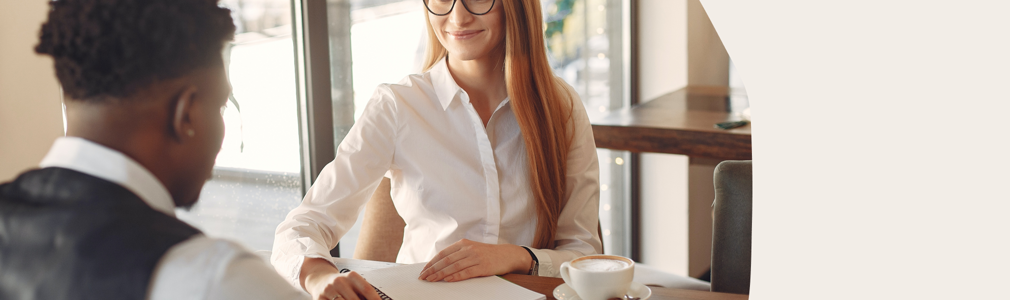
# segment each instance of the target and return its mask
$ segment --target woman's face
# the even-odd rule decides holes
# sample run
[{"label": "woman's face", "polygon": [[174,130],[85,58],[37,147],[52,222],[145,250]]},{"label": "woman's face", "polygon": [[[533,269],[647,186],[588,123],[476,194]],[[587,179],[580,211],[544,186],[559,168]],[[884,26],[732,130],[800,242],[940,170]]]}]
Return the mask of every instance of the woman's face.
[{"label": "woman's face", "polygon": [[[442,16],[435,15],[429,12],[429,22],[437,38],[453,59],[462,60],[471,60],[485,58],[504,42],[505,34],[503,0],[494,0],[493,8],[485,15],[474,15],[465,8],[463,2],[469,0],[458,0],[449,14]],[[488,2],[493,0],[472,0],[476,2]],[[435,2],[452,0],[428,0]]]}]

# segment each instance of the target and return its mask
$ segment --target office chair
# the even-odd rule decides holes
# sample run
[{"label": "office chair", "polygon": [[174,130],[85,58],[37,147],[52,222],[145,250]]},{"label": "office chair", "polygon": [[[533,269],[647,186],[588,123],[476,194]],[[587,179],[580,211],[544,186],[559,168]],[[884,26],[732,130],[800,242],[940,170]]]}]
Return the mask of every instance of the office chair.
[{"label": "office chair", "polygon": [[353,259],[358,259],[391,262],[395,262],[403,239],[405,223],[396,210],[392,201],[390,191],[390,179],[384,177],[366,205],[361,228],[353,255]]},{"label": "office chair", "polygon": [[711,291],[716,292],[743,294],[749,294],[751,266],[752,187],[752,161],[724,161],[716,166],[714,173],[715,200],[713,204],[713,233],[711,281]]}]

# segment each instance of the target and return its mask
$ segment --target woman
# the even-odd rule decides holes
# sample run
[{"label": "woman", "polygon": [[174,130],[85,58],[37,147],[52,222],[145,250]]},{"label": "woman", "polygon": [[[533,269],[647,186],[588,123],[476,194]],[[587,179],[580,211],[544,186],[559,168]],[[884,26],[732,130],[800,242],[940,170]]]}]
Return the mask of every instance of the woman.
[{"label": "woman", "polygon": [[303,201],[277,229],[272,261],[276,268],[318,298],[354,297],[331,287],[337,270],[324,259],[351,226],[387,170],[391,176],[393,203],[405,222],[404,239],[397,261],[401,263],[429,262],[418,278],[431,281],[457,281],[475,277],[511,273],[557,276],[560,264],[576,257],[601,252],[602,244],[598,233],[599,169],[591,128],[584,108],[576,93],[560,79],[553,76],[546,57],[539,0],[426,0],[429,43],[425,73],[409,76],[399,83],[379,86],[361,116],[340,145],[334,161],[325,167]]}]

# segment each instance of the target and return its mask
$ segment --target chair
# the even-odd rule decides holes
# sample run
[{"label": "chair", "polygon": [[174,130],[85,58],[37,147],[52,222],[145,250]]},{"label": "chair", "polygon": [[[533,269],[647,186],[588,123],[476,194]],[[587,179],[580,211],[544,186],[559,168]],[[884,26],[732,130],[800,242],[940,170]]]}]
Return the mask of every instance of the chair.
[{"label": "chair", "polygon": [[716,166],[714,173],[715,200],[713,204],[713,233],[711,283],[711,291],[720,292],[742,294],[749,294],[751,266],[752,185],[752,161],[724,161]]},{"label": "chair", "polygon": [[396,210],[392,201],[390,193],[390,178],[383,178],[378,187],[366,205],[362,224],[353,258],[358,259],[391,262],[395,262],[403,239],[405,223]]}]

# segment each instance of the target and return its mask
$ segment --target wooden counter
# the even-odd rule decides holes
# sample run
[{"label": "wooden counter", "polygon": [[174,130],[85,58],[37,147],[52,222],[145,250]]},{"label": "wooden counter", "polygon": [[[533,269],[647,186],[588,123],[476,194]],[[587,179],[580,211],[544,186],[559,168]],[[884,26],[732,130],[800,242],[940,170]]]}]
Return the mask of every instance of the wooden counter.
[{"label": "wooden counter", "polygon": [[[611,112],[592,123],[593,130],[597,147],[635,152],[649,152],[687,155],[693,158],[708,158],[722,160],[751,160],[751,144],[750,125],[728,130],[718,129],[713,125],[720,122],[740,120],[723,111],[725,106],[718,103],[725,100],[734,93],[725,88],[701,87],[688,87],[625,110]],[[713,105],[722,109],[712,109]]]}]

